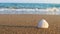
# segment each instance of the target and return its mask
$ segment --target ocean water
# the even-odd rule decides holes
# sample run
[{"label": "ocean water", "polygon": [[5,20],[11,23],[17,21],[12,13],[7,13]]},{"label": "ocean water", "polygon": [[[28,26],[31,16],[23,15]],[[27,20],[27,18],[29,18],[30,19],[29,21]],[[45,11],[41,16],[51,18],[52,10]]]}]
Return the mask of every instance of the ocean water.
[{"label": "ocean water", "polygon": [[[53,8],[56,7],[56,8],[60,8],[60,4],[45,4],[45,3],[0,3],[0,14],[46,14],[46,15],[60,15],[60,11],[55,11],[55,12],[54,11],[52,12],[51,11],[40,10],[40,9]],[[8,8],[11,8],[11,9],[8,9]],[[36,10],[36,8],[39,8]],[[28,9],[28,10],[25,10],[25,9]],[[23,9],[24,8],[24,9]],[[23,10],[22,10],[23,9]]]},{"label": "ocean water", "polygon": [[50,4],[46,3],[48,4],[44,3],[0,3],[0,8],[53,8],[54,7],[59,8],[60,6],[60,4]]}]

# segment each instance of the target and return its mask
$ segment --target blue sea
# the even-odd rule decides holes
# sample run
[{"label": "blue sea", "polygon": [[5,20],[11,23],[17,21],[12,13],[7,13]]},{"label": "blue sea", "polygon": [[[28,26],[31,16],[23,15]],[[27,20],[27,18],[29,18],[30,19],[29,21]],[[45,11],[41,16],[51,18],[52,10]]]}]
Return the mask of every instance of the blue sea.
[{"label": "blue sea", "polygon": [[[55,8],[60,8],[60,4],[50,4],[50,3],[0,3],[0,14],[44,14],[45,15],[46,14],[46,15],[60,15],[60,11],[54,11],[52,12],[52,11],[39,11],[39,9],[46,9],[46,8],[52,8],[55,7]],[[6,8],[15,8],[12,10],[12,9],[6,9]],[[35,8],[38,8],[38,10],[36,10]],[[16,10],[16,9],[19,9],[19,10]],[[23,9],[22,12],[21,9]],[[28,10],[25,10],[25,9],[28,9]],[[32,9],[34,9],[33,11]],[[24,9],[23,9],[24,8]],[[31,10],[30,10],[31,9]]]},{"label": "blue sea", "polygon": [[60,4],[56,4],[44,3],[0,3],[0,8],[54,8],[52,7],[60,8]]}]

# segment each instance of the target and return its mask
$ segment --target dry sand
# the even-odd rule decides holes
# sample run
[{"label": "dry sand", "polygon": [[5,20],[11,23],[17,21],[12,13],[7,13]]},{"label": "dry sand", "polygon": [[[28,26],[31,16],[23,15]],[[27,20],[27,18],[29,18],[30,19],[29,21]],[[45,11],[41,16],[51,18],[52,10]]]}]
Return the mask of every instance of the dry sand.
[{"label": "dry sand", "polygon": [[[0,34],[60,34],[60,15],[44,15],[32,14],[34,15],[30,14],[19,14],[21,15],[15,14],[7,14],[9,15],[5,14],[0,14]],[[37,28],[38,21],[39,22],[41,19],[43,19],[47,20],[47,21],[49,24],[50,25],[48,29],[43,29],[39,28],[41,29]]]}]

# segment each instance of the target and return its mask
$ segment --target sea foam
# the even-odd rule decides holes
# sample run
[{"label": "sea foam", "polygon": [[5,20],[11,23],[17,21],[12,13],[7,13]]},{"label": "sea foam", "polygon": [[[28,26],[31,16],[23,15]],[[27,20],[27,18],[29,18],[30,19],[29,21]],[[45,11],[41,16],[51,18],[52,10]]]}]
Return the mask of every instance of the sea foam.
[{"label": "sea foam", "polygon": [[0,14],[42,14],[46,15],[44,14],[49,15],[59,15],[60,13],[60,11],[48,11],[48,9],[36,9],[38,8],[34,9],[24,9],[26,8],[22,9],[11,9],[3,8],[1,9],[0,10]]}]

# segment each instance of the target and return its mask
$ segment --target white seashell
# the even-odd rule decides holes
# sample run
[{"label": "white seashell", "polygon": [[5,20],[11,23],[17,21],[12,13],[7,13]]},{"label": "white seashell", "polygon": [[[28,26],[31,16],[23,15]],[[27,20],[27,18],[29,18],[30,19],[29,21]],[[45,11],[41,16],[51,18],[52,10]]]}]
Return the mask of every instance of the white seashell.
[{"label": "white seashell", "polygon": [[46,20],[42,19],[41,22],[40,20],[37,27],[40,28],[48,28],[49,26],[48,22]]}]

